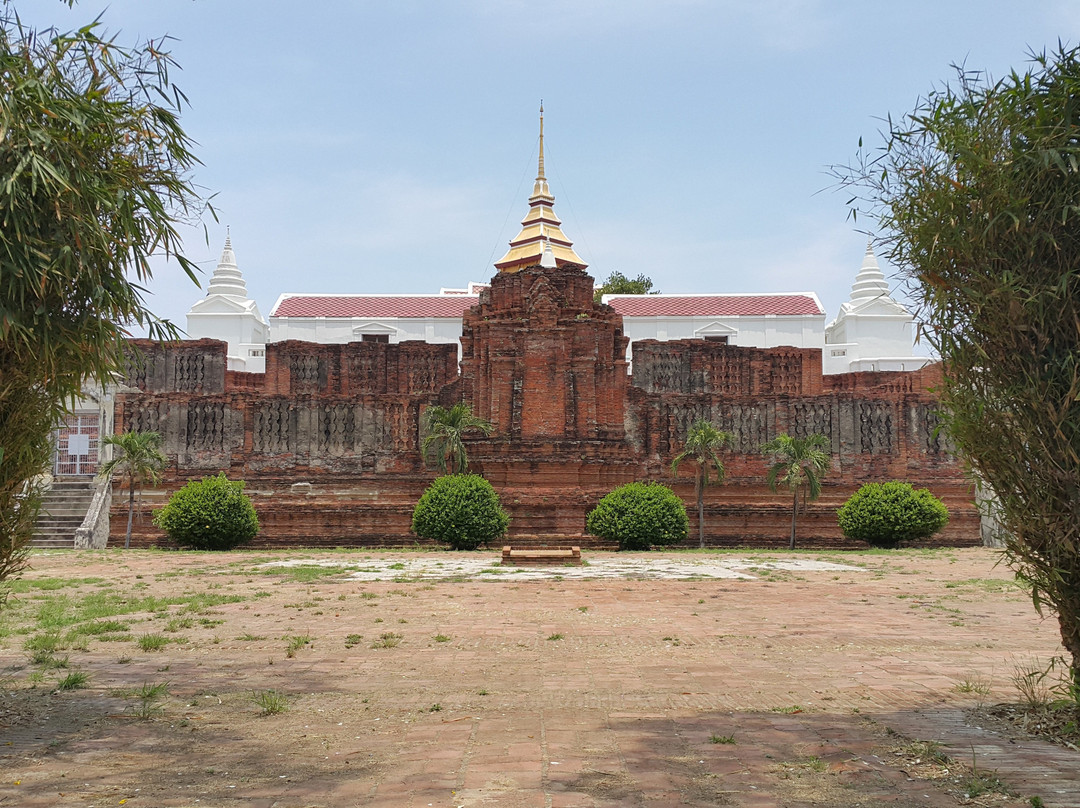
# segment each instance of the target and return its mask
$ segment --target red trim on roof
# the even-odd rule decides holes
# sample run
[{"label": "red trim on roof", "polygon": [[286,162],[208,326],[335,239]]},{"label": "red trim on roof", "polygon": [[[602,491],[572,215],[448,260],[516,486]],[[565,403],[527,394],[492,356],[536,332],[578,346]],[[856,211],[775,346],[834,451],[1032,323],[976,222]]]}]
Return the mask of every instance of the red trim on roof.
[{"label": "red trim on roof", "polygon": [[617,312],[625,317],[709,317],[777,315],[782,316],[821,315],[825,313],[814,297],[807,295],[790,294],[786,295],[715,295],[675,296],[671,295],[649,296],[613,296],[608,302]]},{"label": "red trim on roof", "polygon": [[478,303],[478,295],[449,295],[409,296],[345,296],[323,295],[296,295],[283,298],[271,313],[270,317],[317,317],[340,318],[461,318],[466,310]]}]

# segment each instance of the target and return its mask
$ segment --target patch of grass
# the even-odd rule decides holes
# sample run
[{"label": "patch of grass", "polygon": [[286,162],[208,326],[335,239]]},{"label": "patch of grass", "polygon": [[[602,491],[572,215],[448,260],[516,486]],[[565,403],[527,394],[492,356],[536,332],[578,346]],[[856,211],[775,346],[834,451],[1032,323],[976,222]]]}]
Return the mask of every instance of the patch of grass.
[{"label": "patch of grass", "polygon": [[368,592],[360,592],[359,594],[362,599],[374,599],[378,597],[378,593]]},{"label": "patch of grass", "polygon": [[200,618],[198,621],[199,625],[205,627],[213,627],[219,625],[224,624],[224,620],[220,619]]},{"label": "patch of grass", "polygon": [[60,578],[51,577],[36,579],[18,579],[9,581],[5,584],[11,593],[22,594],[34,591],[54,591],[66,588],[77,588],[83,585],[104,583],[104,579],[98,577],[82,578]]},{"label": "patch of grass", "polygon": [[714,734],[710,735],[709,741],[713,744],[731,745],[735,745],[736,742],[733,734],[725,735]]},{"label": "patch of grass", "polygon": [[440,643],[448,642],[452,639],[448,636],[440,633],[434,636],[434,641]]},{"label": "patch of grass", "polygon": [[564,635],[560,633],[554,633],[545,638],[549,641],[558,641],[564,639]]},{"label": "patch of grass", "polygon": [[94,620],[89,622],[77,625],[72,628],[70,633],[74,634],[85,635],[100,637],[101,635],[125,632],[130,631],[130,626],[127,622],[115,620]]},{"label": "patch of grass", "polygon": [[793,705],[789,706],[772,708],[772,712],[784,714],[795,714],[804,712],[804,708],[799,705]]},{"label": "patch of grass", "polygon": [[483,696],[489,695],[489,691],[487,689],[481,688],[482,689],[478,690],[478,695]]},{"label": "patch of grass", "polygon": [[302,649],[311,643],[313,638],[309,635],[305,634],[304,635],[286,636],[286,658],[294,658],[297,651]]},{"label": "patch of grass", "polygon": [[989,695],[991,686],[990,682],[981,678],[964,678],[956,683],[953,688],[957,693],[984,695]]},{"label": "patch of grass", "polygon": [[175,618],[168,621],[163,630],[167,632],[173,633],[192,628],[194,624],[194,620],[188,616],[183,618]]},{"label": "patch of grass", "polygon": [[402,562],[395,562],[395,563],[388,565],[387,569],[394,570],[404,570],[406,565]]},{"label": "patch of grass", "polygon": [[249,633],[245,633],[236,638],[239,641],[249,642],[258,641],[262,641],[268,638],[264,635],[257,635]]},{"label": "patch of grass", "polygon": [[345,647],[349,649],[359,644],[363,640],[362,635],[357,634],[349,634],[345,639]]},{"label": "patch of grass", "polygon": [[915,763],[927,762],[945,766],[951,762],[949,757],[944,753],[942,743],[934,741],[913,741],[903,749],[904,754],[914,759]]},{"label": "patch of grass", "polygon": [[132,711],[135,716],[142,719],[149,719],[163,712],[164,708],[163,702],[169,694],[169,682],[161,682],[153,684],[145,683],[133,694],[137,703],[132,707]]},{"label": "patch of grass", "polygon": [[1042,710],[1049,706],[1051,699],[1051,691],[1046,681],[1049,670],[1036,659],[1033,659],[1016,663],[1011,679],[1013,684],[1017,691],[1022,704],[1029,709],[1036,710]]},{"label": "patch of grass", "polygon": [[57,683],[57,690],[63,691],[67,691],[85,688],[89,680],[89,674],[83,671],[72,671]]},{"label": "patch of grass", "polygon": [[170,639],[159,633],[148,633],[140,635],[135,641],[140,649],[147,652],[160,650],[170,642]]},{"label": "patch of grass", "polygon": [[392,648],[398,646],[403,638],[401,634],[390,632],[383,632],[379,638],[372,643],[372,648]]},{"label": "patch of grass", "polygon": [[311,582],[325,578],[343,575],[347,570],[341,566],[331,565],[304,565],[270,568],[263,571],[263,575],[283,575],[296,582],[303,583]]},{"label": "patch of grass", "polygon": [[287,695],[276,690],[268,690],[258,691],[253,694],[253,699],[256,705],[260,707],[261,715],[266,716],[280,714],[286,712],[289,708],[289,701]]},{"label": "patch of grass", "polygon": [[429,712],[438,712],[442,710],[441,703],[435,703],[429,708]]},{"label": "patch of grass", "polygon": [[576,608],[579,610],[577,611],[584,613],[588,611],[588,606],[580,606]]},{"label": "patch of grass", "polygon": [[681,646],[681,641],[678,637],[666,636],[661,641],[669,643],[674,646]]}]

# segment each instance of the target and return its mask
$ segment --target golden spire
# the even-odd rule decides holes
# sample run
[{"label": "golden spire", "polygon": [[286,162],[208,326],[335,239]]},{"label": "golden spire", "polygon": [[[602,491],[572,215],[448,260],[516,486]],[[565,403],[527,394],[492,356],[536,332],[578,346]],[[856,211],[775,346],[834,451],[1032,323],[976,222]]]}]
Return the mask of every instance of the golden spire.
[{"label": "golden spire", "polygon": [[540,108],[540,123],[539,146],[538,173],[534,186],[533,197],[537,197],[541,196],[553,198],[550,193],[545,175],[544,152],[543,113],[543,104],[541,99]]},{"label": "golden spire", "polygon": [[[547,266],[551,260],[557,265],[572,264],[585,267],[585,262],[574,252],[572,242],[561,232],[561,222],[553,211],[554,197],[551,193],[545,176],[543,118],[543,105],[541,100],[540,111],[540,129],[538,173],[529,202],[530,210],[522,221],[522,229],[510,243],[510,249],[494,266],[502,272],[515,272],[525,267],[538,265]],[[546,258],[545,251],[550,254]]]}]

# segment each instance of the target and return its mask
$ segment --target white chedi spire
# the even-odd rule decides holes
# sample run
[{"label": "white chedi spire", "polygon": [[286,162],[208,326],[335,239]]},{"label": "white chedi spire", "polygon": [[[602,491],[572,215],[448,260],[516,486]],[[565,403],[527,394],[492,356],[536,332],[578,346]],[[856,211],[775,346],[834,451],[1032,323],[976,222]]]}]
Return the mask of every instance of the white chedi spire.
[{"label": "white chedi spire", "polygon": [[228,230],[221,258],[207,287],[207,296],[218,294],[247,299],[246,285],[240,271],[237,266],[231,243],[231,237]]},{"label": "white chedi spire", "polygon": [[873,251],[872,242],[868,239],[866,252],[859,272],[852,287],[851,296],[851,301],[862,300],[873,298],[883,298],[891,300],[889,285],[880,267]]}]

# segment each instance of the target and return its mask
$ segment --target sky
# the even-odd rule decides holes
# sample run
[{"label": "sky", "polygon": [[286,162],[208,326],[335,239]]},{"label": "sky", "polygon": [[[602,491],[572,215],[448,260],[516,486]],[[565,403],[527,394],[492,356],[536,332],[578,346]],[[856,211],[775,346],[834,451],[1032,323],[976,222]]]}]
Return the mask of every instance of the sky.
[{"label": "sky", "polygon": [[13,0],[25,23],[71,29],[99,17],[122,44],[170,34],[172,53],[183,69],[173,79],[191,100],[181,119],[202,163],[192,176],[218,210],[218,220],[185,232],[185,252],[207,272],[200,291],[174,264],[158,264],[147,305],[183,328],[185,312],[201,297],[221,253],[227,226],[249,293],[266,317],[281,293],[427,293],[489,279],[526,211],[537,161],[538,107],[544,100],[546,173],[564,229],[594,277],[647,275],[665,293],[817,292],[831,320],[849,294],[873,223],[848,219],[847,193],[836,189],[828,167],[853,161],[861,137],[869,148],[881,144],[882,118],[911,110],[919,98],[954,77],[954,63],[1000,75],[1025,67],[1029,52],[1080,41],[1080,4],[1072,0],[902,0],[885,3],[844,0],[323,0],[303,4],[260,0],[80,0],[72,10],[59,0]]}]

